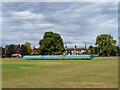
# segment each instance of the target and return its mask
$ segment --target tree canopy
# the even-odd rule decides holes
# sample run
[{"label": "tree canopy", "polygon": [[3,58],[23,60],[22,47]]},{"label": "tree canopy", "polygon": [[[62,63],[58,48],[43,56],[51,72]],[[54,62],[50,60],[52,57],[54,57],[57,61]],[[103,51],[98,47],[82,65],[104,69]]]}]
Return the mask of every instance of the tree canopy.
[{"label": "tree canopy", "polygon": [[6,50],[6,55],[7,57],[11,57],[12,54],[15,54],[15,49],[13,44],[11,44],[8,48],[7,52]]},{"label": "tree canopy", "polygon": [[115,44],[117,43],[117,41],[113,39],[113,36],[106,34],[102,34],[97,36],[95,45],[99,48],[101,52],[105,54],[105,55],[109,53],[113,54],[117,53],[117,48]]},{"label": "tree canopy", "polygon": [[99,50],[99,48],[98,47],[94,47],[91,45],[90,44],[89,49],[91,52],[91,54],[98,54]]},{"label": "tree canopy", "polygon": [[27,47],[27,45],[26,47],[23,43],[21,46],[20,53],[22,55],[29,55],[29,53]]},{"label": "tree canopy", "polygon": [[28,51],[26,52],[29,54],[31,54],[31,49],[32,51],[31,47],[31,43],[29,42],[25,42],[25,46],[26,46]]},{"label": "tree canopy", "polygon": [[39,49],[39,53],[44,55],[47,54],[55,54],[53,53],[58,52],[63,53],[65,49],[64,48],[63,40],[59,34],[57,33],[49,32],[45,32],[45,35],[44,33],[43,40],[42,38],[39,42],[40,46]]}]

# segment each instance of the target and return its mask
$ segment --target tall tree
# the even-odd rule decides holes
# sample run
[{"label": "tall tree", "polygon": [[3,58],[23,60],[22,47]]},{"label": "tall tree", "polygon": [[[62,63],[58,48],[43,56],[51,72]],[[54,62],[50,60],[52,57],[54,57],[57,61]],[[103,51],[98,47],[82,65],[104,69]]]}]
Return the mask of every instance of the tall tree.
[{"label": "tall tree", "polygon": [[15,53],[15,49],[13,44],[11,44],[8,48],[7,52],[6,50],[6,55],[7,57],[11,57],[13,53],[14,55]]},{"label": "tall tree", "polygon": [[28,55],[29,53],[27,47],[23,44],[21,45],[20,54],[23,55]]},{"label": "tall tree", "polygon": [[44,55],[45,54],[54,54],[55,52],[59,52],[63,53],[65,49],[64,48],[63,40],[59,34],[51,32],[45,32],[45,33],[42,40],[39,41],[40,46],[39,49],[39,53]]},{"label": "tall tree", "polygon": [[[113,48],[114,48],[114,44],[115,45],[117,41],[115,40],[113,40],[113,36],[106,34],[102,34],[97,36],[95,45],[99,47],[97,48],[100,48],[101,52],[102,52],[106,55],[111,51],[113,51],[112,47]],[[115,51],[116,53],[116,50]]]},{"label": "tall tree", "polygon": [[2,55],[5,55],[5,48],[2,47]]},{"label": "tall tree", "polygon": [[29,54],[31,54],[31,49],[32,51],[31,47],[31,43],[29,42],[25,42],[25,46],[27,47],[28,53]]}]

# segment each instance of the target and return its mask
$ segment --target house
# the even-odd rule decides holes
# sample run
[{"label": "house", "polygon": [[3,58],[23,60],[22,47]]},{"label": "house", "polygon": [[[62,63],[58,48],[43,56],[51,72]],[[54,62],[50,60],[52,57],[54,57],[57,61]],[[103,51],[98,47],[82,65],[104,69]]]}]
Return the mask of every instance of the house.
[{"label": "house", "polygon": [[75,48],[67,48],[67,44],[65,47],[65,53],[64,51],[63,55],[78,55],[82,54],[87,50],[86,45],[85,43],[85,48],[77,48],[77,45],[75,45]]},{"label": "house", "polygon": [[38,55],[39,53],[39,49],[34,47],[34,49],[33,49],[31,54],[34,55]]},{"label": "house", "polygon": [[[20,44],[16,45],[14,45],[15,53],[16,54],[20,54]],[[5,48],[5,55],[7,51],[10,45],[6,45]]]}]

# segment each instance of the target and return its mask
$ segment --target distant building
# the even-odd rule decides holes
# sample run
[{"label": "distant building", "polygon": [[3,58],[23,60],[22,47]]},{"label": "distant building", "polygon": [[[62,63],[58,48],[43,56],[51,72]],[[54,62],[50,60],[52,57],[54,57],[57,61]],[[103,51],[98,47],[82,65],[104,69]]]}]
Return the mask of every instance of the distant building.
[{"label": "distant building", "polygon": [[31,54],[34,55],[38,55],[39,53],[39,49],[34,47],[34,49],[33,49]]},{"label": "distant building", "polygon": [[[16,54],[20,54],[20,44],[16,45],[14,45],[15,53]],[[7,51],[10,45],[6,45],[5,48],[5,55]]]},{"label": "distant building", "polygon": [[85,48],[77,48],[77,45],[75,45],[75,48],[67,48],[67,44],[65,47],[65,53],[64,51],[63,55],[79,55],[84,53],[82,52],[85,52],[87,50],[86,45],[85,43]]}]

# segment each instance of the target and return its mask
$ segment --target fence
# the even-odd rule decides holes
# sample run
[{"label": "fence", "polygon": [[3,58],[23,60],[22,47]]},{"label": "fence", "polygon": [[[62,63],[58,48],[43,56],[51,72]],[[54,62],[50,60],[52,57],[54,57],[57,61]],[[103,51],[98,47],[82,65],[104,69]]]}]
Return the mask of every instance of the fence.
[{"label": "fence", "polygon": [[25,59],[91,59],[95,57],[92,55],[27,55],[22,57]]}]

